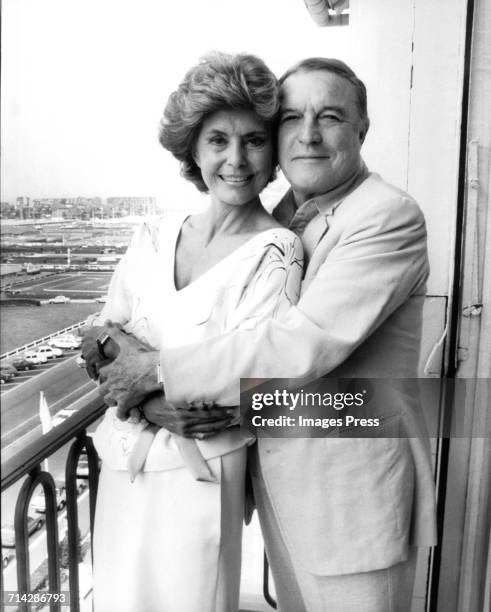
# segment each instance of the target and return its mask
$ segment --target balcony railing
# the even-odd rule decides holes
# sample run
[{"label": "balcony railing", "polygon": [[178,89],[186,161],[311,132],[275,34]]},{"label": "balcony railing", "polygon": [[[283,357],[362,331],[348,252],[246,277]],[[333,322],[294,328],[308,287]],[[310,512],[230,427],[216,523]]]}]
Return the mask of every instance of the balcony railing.
[{"label": "balcony railing", "polygon": [[[31,583],[29,540],[27,517],[32,494],[38,486],[42,487],[45,497],[47,553],[47,584],[49,593],[59,593],[61,584],[57,507],[56,483],[51,474],[42,469],[43,462],[64,446],[72,442],[66,459],[65,470],[70,608],[71,612],[80,612],[79,565],[79,526],[77,488],[77,464],[83,449],[87,452],[88,464],[90,539],[92,547],[96,499],[99,474],[99,460],[90,435],[87,434],[87,428],[102,416],[106,408],[101,398],[95,395],[83,403],[70,417],[47,433],[26,446],[3,464],[1,483],[1,493],[25,477],[16,501],[14,520],[17,581],[17,592],[22,593],[32,593],[38,585]],[[272,608],[276,608],[276,603],[269,591],[269,568],[264,554],[263,577],[263,594],[265,599]],[[18,603],[18,610],[30,612],[34,609],[27,603]],[[51,610],[60,610],[60,604],[53,601],[49,604]],[[3,601],[4,591],[3,567],[2,568],[1,594]]]},{"label": "balcony railing", "polygon": [[[65,472],[66,501],[67,517],[70,608],[71,612],[78,612],[80,608],[79,602],[78,543],[79,537],[77,491],[77,463],[84,448],[88,459],[89,507],[91,537],[93,532],[98,479],[98,457],[90,436],[87,435],[87,428],[104,414],[105,407],[101,398],[96,397],[87,402],[68,419],[18,452],[3,465],[1,484],[2,493],[8,488],[26,476],[17,498],[14,516],[15,544],[17,571],[17,592],[22,593],[30,593],[37,585],[30,585],[30,575],[29,536],[27,519],[29,505],[34,489],[41,484],[45,497],[47,550],[48,566],[48,592],[59,593],[61,581],[60,573],[56,486],[52,475],[42,469],[42,462],[47,459],[66,444],[72,442],[66,461]],[[18,609],[24,612],[33,609],[29,604],[20,602]],[[60,610],[60,604],[53,601],[49,604],[51,610]],[[2,567],[2,600],[4,587],[3,572]]]}]

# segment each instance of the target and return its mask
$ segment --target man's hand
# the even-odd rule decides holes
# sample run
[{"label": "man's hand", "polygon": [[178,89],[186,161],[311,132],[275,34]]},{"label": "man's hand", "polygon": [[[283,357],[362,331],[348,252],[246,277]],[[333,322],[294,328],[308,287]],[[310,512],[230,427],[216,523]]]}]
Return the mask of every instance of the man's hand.
[{"label": "man's hand", "polygon": [[119,352],[119,348],[115,342],[110,339],[104,346],[104,358],[101,354],[97,340],[107,330],[106,326],[96,326],[88,327],[83,328],[83,337],[81,347],[81,353],[86,365],[86,369],[88,376],[96,381],[99,377],[99,368],[110,363]]},{"label": "man's hand", "polygon": [[162,389],[157,373],[157,367],[160,357],[159,352],[153,349],[147,344],[140,341],[130,334],[126,334],[119,325],[106,321],[105,326],[106,331],[119,348],[117,356],[112,362],[99,368],[99,378],[102,383],[99,387],[99,394],[103,396],[106,404],[111,405],[117,404],[117,416],[121,419],[126,419],[130,409],[141,404],[148,395]]},{"label": "man's hand", "polygon": [[144,402],[141,408],[146,419],[150,422],[164,428],[172,433],[185,437],[203,439],[211,437],[222,431],[232,422],[234,416],[231,408],[214,406],[192,407],[185,409],[177,409],[165,400],[164,394],[155,396]]}]

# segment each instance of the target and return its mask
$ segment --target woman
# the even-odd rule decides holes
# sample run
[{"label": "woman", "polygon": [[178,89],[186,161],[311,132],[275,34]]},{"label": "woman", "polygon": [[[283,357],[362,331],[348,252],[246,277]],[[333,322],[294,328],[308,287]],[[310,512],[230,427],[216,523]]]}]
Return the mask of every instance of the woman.
[{"label": "woman", "polygon": [[[211,197],[205,213],[144,223],[135,234],[112,279],[106,304],[97,322],[117,321],[141,340],[157,348],[199,340],[235,328],[253,326],[264,317],[275,317],[297,299],[302,271],[302,253],[298,238],[275,222],[262,207],[258,193],[275,177],[275,121],[278,108],[277,80],[261,60],[253,56],[213,54],[191,69],[168,101],[161,124],[160,141],[181,163],[182,175]],[[246,447],[252,440],[236,426],[210,439],[196,442],[212,478],[198,481],[178,441],[162,428],[153,437],[142,469],[131,483],[127,469],[147,425],[144,420],[120,421],[111,406],[93,438],[102,461],[98,494],[94,546],[94,598],[96,612],[128,611],[227,612],[238,609]],[[86,355],[90,341],[88,337],[82,350]],[[203,401],[212,400],[203,388]]]}]

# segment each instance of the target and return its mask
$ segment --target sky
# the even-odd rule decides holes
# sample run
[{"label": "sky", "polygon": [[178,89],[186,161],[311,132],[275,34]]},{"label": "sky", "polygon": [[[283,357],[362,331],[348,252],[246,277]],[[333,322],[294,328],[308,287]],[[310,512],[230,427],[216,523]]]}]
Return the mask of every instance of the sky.
[{"label": "sky", "polygon": [[356,65],[357,55],[352,44],[352,28],[318,28],[301,0],[26,0],[2,0],[2,201],[13,201],[18,196],[41,197],[154,196],[163,208],[178,207],[183,197],[194,203],[203,198],[195,188],[180,177],[178,163],[157,142],[157,127],[167,97],[177,86],[188,68],[210,49],[232,52],[248,51],[261,56],[278,75],[301,58],[312,55],[337,56]]},{"label": "sky", "polygon": [[120,0],[3,0],[2,31],[2,201],[12,201],[18,196],[40,197],[155,196],[161,206],[174,208],[173,197],[178,193],[194,201],[203,197],[180,177],[178,163],[157,142],[157,127],[167,96],[176,88],[187,69],[209,50],[216,49],[231,52],[247,51],[260,55],[278,75],[303,56],[326,54],[326,31],[336,52],[341,46],[338,39],[346,39],[346,28],[320,28],[315,25],[301,0]]}]

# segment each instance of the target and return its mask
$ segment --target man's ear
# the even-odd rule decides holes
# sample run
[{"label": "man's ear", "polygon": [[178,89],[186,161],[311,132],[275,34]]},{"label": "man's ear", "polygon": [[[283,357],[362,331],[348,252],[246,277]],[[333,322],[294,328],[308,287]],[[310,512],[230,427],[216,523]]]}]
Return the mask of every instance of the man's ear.
[{"label": "man's ear", "polygon": [[362,123],[360,127],[359,136],[360,146],[364,143],[365,138],[369,128],[369,122],[368,117],[366,120],[362,121]]}]

